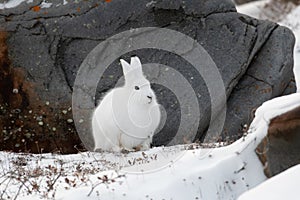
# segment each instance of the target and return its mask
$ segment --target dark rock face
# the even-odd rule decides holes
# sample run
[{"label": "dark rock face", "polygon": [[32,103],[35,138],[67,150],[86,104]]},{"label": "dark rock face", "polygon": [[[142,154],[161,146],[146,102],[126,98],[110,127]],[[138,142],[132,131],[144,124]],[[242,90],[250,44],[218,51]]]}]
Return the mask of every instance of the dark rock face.
[{"label": "dark rock face", "polygon": [[[50,8],[41,8],[41,0],[30,4],[24,3],[16,8],[0,10],[0,22],[8,33],[9,37],[7,41],[12,66],[21,68],[27,81],[34,83],[30,91],[37,95],[37,99],[42,102],[50,102],[49,107],[53,111],[45,115],[51,116],[71,106],[73,87],[77,72],[81,64],[88,54],[101,42],[114,35],[134,28],[149,27],[162,27],[180,32],[196,40],[208,53],[216,65],[222,77],[228,102],[227,109],[227,116],[221,138],[236,138],[242,133],[240,126],[250,122],[249,113],[263,102],[275,96],[281,95],[292,78],[292,69],[294,36],[289,30],[270,22],[257,20],[237,13],[231,0],[196,0],[186,1],[176,0],[172,1],[162,0],[153,1],[143,0],[80,1],[63,5],[61,0],[55,0]],[[199,106],[200,120],[195,122],[194,126],[199,126],[196,133],[191,134],[187,133],[185,140],[175,139],[175,144],[199,140],[203,140],[210,121],[211,111],[211,101],[209,91],[203,78],[190,63],[173,53],[155,49],[140,49],[121,56],[127,58],[131,55],[138,55],[144,63],[160,63],[178,71],[188,82],[196,93]],[[153,87],[157,94],[158,100],[165,108],[167,115],[166,123],[162,129],[154,138],[154,145],[166,145],[172,140],[179,129],[180,115],[190,113],[181,109],[175,94],[166,87],[154,84]],[[122,74],[118,62],[119,56],[114,61],[105,72],[98,85],[95,103],[101,98],[106,91],[114,87]],[[92,150],[93,140],[87,128],[82,139],[87,148]],[[73,137],[78,139],[73,125],[66,130],[71,130]],[[22,112],[35,103],[19,107]],[[89,118],[85,117],[82,123],[89,127]],[[212,136],[211,140],[215,141],[221,139]],[[221,94],[216,94],[218,100],[222,98]],[[218,112],[225,106],[220,104]],[[59,131],[63,136],[66,131]],[[92,99],[92,95],[86,97]]]},{"label": "dark rock face", "polygon": [[262,142],[258,148],[258,152],[262,152],[263,153],[258,155],[265,166],[265,173],[270,177],[275,175],[295,165],[299,164],[300,157],[299,153],[300,149],[300,107],[272,119],[269,126],[267,138]]},{"label": "dark rock face", "polygon": [[243,132],[243,126],[250,124],[253,118],[252,111],[253,111],[262,104],[260,103],[281,95],[285,90],[285,93],[293,93],[296,89],[293,85],[291,70],[291,66],[293,66],[293,55],[290,53],[287,54],[283,52],[293,52],[294,37],[287,28],[279,27],[273,31],[266,44],[261,48],[259,52],[253,60],[250,67],[245,74],[231,95],[228,102],[228,117],[224,127],[226,131],[229,130],[229,135],[241,136]]},{"label": "dark rock face", "polygon": [[234,1],[237,5],[241,4],[250,3],[248,2],[259,1],[257,0],[234,0]]}]

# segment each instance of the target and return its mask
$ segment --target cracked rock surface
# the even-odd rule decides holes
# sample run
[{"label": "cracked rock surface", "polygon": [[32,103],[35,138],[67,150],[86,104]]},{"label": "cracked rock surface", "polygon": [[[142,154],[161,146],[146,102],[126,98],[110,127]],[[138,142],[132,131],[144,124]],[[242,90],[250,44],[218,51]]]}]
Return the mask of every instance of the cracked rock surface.
[{"label": "cracked rock surface", "polygon": [[[25,71],[26,79],[34,83],[33,89],[41,101],[56,102],[50,105],[55,109],[60,109],[60,105],[72,105],[72,91],[77,72],[81,64],[87,56],[97,45],[113,35],[135,28],[148,27],[161,27],[181,32],[197,41],[208,53],[216,65],[222,77],[226,91],[227,105],[227,116],[222,134],[213,140],[238,138],[243,133],[242,125],[247,124],[251,121],[250,113],[263,102],[269,99],[282,94],[291,82],[292,77],[294,37],[291,31],[274,23],[267,21],[262,21],[237,13],[234,5],[231,0],[192,0],[188,1],[178,0],[169,1],[165,0],[117,0],[107,1],[91,0],[87,1],[79,0],[64,5],[62,0],[53,0],[50,8],[40,8],[42,0],[36,0],[31,3],[23,3],[15,8],[0,10],[0,22],[3,30],[8,32],[8,42],[9,56],[13,66],[20,67]],[[127,59],[130,55],[138,55],[144,63],[158,63],[166,65],[179,71],[188,81],[196,93],[199,106],[200,118],[195,125],[199,126],[197,133],[193,134],[187,133],[184,140],[175,138],[180,122],[180,115],[189,111],[182,111],[174,93],[166,88],[158,85],[153,86],[160,104],[164,106],[167,116],[166,123],[159,133],[155,135],[153,141],[153,145],[167,145],[172,139],[174,144],[184,143],[196,140],[203,140],[210,121],[211,111],[210,95],[203,79],[199,73],[185,60],[171,52],[154,49],[140,49],[122,56]],[[117,57],[114,62],[110,65],[99,83],[95,101],[95,105],[105,92],[114,87],[122,74]],[[88,130],[83,135],[82,141],[89,150],[93,148],[93,139]],[[88,126],[90,121],[86,118],[84,122]],[[79,137],[74,133],[74,138]],[[217,105],[223,107],[226,105]]]}]

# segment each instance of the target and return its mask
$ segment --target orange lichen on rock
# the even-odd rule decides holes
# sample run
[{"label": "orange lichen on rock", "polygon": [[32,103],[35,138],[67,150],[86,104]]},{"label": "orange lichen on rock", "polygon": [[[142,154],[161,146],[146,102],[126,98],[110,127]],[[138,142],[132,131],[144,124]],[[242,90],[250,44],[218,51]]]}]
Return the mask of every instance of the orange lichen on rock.
[{"label": "orange lichen on rock", "polygon": [[41,8],[40,6],[35,6],[31,8],[33,9],[32,10],[35,12],[39,12]]}]

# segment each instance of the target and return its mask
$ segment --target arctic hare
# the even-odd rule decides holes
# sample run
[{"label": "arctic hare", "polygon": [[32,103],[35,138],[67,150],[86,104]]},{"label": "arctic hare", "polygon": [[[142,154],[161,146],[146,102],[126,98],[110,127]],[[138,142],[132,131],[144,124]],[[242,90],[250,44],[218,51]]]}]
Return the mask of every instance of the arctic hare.
[{"label": "arctic hare", "polygon": [[143,76],[142,65],[138,57],[132,57],[130,64],[122,59],[120,60],[122,67],[125,80],[125,83],[123,87],[115,88],[108,92],[95,110],[93,115],[92,122],[93,133],[95,146],[94,150],[99,149],[107,151],[114,151],[119,152],[124,149],[131,151],[135,149],[145,150],[150,148],[150,144],[152,141],[152,137],[160,122],[161,113],[154,93],[150,86],[150,82]]}]

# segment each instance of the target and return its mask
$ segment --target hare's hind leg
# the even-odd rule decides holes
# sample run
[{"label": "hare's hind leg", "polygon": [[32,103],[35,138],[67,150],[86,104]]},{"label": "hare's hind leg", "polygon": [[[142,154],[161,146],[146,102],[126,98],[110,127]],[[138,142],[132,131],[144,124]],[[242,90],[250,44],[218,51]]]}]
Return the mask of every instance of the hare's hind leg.
[{"label": "hare's hind leg", "polygon": [[151,149],[150,148],[150,141],[148,140],[146,141],[141,145],[141,150],[143,151]]},{"label": "hare's hind leg", "polygon": [[92,120],[93,127],[94,145],[94,151],[97,151],[95,150],[100,149],[104,151],[111,151],[120,152],[121,150],[119,146],[118,130],[115,129],[113,125],[112,127],[109,123],[105,123],[103,127],[102,123],[105,121],[100,118],[100,122],[98,117],[98,119],[93,118],[95,119]]},{"label": "hare's hind leg", "polygon": [[136,139],[134,139],[127,134],[122,132],[120,135],[120,142],[119,140],[120,147],[123,151],[129,153],[127,152],[132,152],[136,151],[136,148],[138,145],[135,140]]},{"label": "hare's hind leg", "polygon": [[97,151],[95,150],[100,149],[104,151],[111,151],[113,146],[115,146],[111,140],[113,140],[113,138],[109,138],[112,136],[110,135],[108,135],[106,130],[105,129],[102,125],[97,119],[93,119],[92,122],[93,126],[94,144],[94,151]]},{"label": "hare's hind leg", "polygon": [[142,143],[141,148],[142,151],[149,150],[151,147],[152,140],[152,136],[150,137],[149,135],[149,138],[148,138]]},{"label": "hare's hind leg", "polygon": [[105,147],[105,150],[110,151],[117,152],[121,152],[122,148],[121,144],[120,143],[120,136],[119,131],[115,129],[112,127],[110,127],[110,130],[103,130],[105,134],[104,133],[104,138],[103,142]]},{"label": "hare's hind leg", "polygon": [[94,118],[92,121],[92,129],[94,130],[92,130],[94,142],[94,151],[98,150],[99,149],[106,150],[103,147],[101,140],[102,141],[103,141],[103,137],[101,129],[98,124],[96,120]]}]

